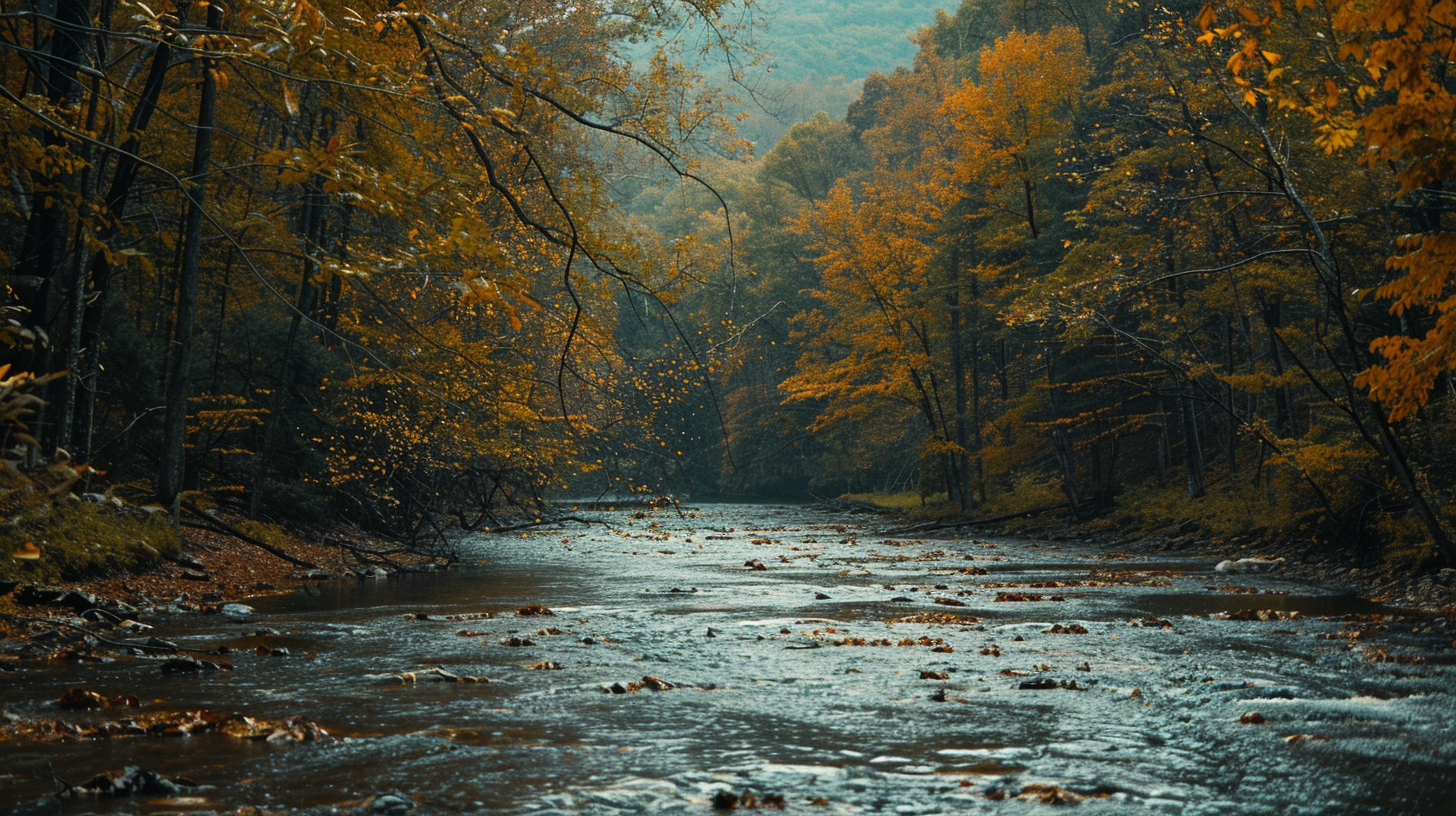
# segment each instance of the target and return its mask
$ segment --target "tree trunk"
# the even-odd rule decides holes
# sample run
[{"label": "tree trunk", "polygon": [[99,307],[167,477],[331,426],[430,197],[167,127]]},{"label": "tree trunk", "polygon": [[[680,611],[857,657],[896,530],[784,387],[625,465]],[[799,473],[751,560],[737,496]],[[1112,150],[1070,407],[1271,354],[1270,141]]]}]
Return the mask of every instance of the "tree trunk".
[{"label": "tree trunk", "polygon": [[1199,440],[1195,411],[1191,398],[1184,394],[1180,384],[1179,403],[1183,427],[1186,480],[1189,497],[1193,499],[1200,499],[1206,494],[1204,465],[1201,447]]},{"label": "tree trunk", "polygon": [[320,242],[323,218],[321,184],[315,181],[308,185],[301,221],[304,255],[295,306],[280,365],[279,383],[273,393],[251,493],[249,515],[256,519],[266,505],[266,487],[268,471],[273,458],[282,426],[287,422],[293,387],[292,378],[295,351],[302,321],[313,309],[315,294],[314,278],[318,268],[317,249]]},{"label": "tree trunk", "polygon": [[[91,436],[94,423],[97,378],[99,373],[103,318],[110,299],[112,267],[106,252],[95,252],[91,258],[88,273],[90,293],[86,300],[80,331],[81,354],[77,370],[78,395],[72,444],[74,457],[79,461],[88,461],[91,453]],[[157,42],[147,79],[127,125],[128,135],[120,147],[120,154],[105,200],[108,213],[113,221],[119,223],[124,217],[127,204],[139,167],[138,152],[141,147],[141,134],[147,127],[157,107],[172,54],[172,46],[166,40]],[[116,229],[104,231],[100,238],[104,242],[114,238]]]},{"label": "tree trunk", "polygon": [[[176,315],[169,358],[170,366],[166,392],[162,458],[156,488],[157,497],[165,507],[173,507],[181,491],[185,464],[185,440],[190,371],[199,276],[206,174],[209,168],[213,139],[217,90],[214,59],[203,58],[201,64],[202,83],[193,159],[187,188],[188,202],[183,239],[183,248],[177,286]],[[208,6],[207,27],[214,31],[220,30],[222,10],[216,1]]]},{"label": "tree trunk", "polygon": [[959,448],[957,455],[957,480],[953,487],[953,495],[963,513],[971,508],[969,441],[967,407],[966,378],[962,316],[960,300],[960,255],[958,246],[952,246],[949,265],[949,289],[947,296],[949,311],[949,326],[953,385],[955,442]]}]

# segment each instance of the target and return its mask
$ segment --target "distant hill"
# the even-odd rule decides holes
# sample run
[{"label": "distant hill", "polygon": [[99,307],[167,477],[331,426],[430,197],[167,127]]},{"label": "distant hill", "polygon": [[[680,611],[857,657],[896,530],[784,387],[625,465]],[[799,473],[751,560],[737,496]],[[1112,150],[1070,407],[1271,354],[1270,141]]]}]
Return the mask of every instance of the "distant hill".
[{"label": "distant hill", "polygon": [[759,143],[758,153],[766,151],[791,125],[808,119],[816,110],[825,110],[836,118],[842,117],[849,103],[858,96],[861,81],[872,71],[891,73],[899,64],[908,66],[916,50],[909,38],[916,30],[934,23],[936,9],[955,10],[960,0],[764,0],[753,39],[767,53],[772,70],[757,84],[778,101],[767,102],[768,113],[750,104],[751,119],[741,125],[742,135]]},{"label": "distant hill", "polygon": [[933,24],[936,9],[945,8],[953,12],[958,0],[768,0],[761,9],[763,24],[755,33],[759,43],[773,56],[774,74],[784,81],[792,83],[815,77],[826,78],[841,76],[850,80],[861,79],[872,71],[890,72],[896,65],[908,65],[916,50],[908,38],[918,29]]}]

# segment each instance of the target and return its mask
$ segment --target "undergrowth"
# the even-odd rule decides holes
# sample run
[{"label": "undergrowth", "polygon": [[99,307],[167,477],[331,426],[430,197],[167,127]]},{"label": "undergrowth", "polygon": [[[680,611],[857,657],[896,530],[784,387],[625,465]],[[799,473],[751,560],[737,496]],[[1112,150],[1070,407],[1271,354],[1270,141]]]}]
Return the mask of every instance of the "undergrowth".
[{"label": "undergrowth", "polygon": [[180,537],[163,514],[141,515],[120,511],[104,505],[74,502],[57,502],[47,514],[33,515],[20,523],[0,527],[0,542],[4,555],[0,560],[0,578],[33,582],[51,582],[111,574],[135,569],[162,558],[175,557],[180,551]]}]

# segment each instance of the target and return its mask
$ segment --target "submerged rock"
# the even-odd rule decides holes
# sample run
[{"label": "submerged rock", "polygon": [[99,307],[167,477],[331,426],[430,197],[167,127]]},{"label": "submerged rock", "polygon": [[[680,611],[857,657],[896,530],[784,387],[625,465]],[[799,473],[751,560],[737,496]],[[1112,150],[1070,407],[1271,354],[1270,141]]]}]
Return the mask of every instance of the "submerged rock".
[{"label": "submerged rock", "polygon": [[1222,560],[1215,567],[1215,571],[1237,573],[1262,572],[1271,570],[1283,563],[1285,559],[1281,557],[1271,559],[1260,557],[1249,557],[1236,560]]},{"label": "submerged rock", "polygon": [[121,771],[113,771],[100,774],[73,789],[78,793],[101,796],[111,796],[116,797],[141,795],[156,796],[179,796],[184,787],[195,788],[197,784],[185,779],[169,779],[150,769],[143,769],[137,766],[129,766]]}]

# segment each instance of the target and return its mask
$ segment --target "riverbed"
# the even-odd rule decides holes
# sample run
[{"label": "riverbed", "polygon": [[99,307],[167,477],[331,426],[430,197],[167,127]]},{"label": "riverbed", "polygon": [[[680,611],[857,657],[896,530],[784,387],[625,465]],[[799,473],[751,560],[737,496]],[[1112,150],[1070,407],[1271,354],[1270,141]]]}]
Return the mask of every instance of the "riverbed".
[{"label": "riverbed", "polygon": [[[1003,539],[886,537],[882,520],[791,506],[709,505],[693,509],[601,512],[597,524],[465,540],[460,568],[257,599],[245,619],[160,612],[147,619],[157,635],[187,648],[226,651],[231,670],[165,676],[151,659],[35,666],[0,679],[0,704],[14,717],[75,718],[53,704],[71,686],[142,697],[142,710],[207,709],[273,719],[302,715],[330,732],[327,739],[303,744],[242,740],[216,734],[1,745],[0,805],[35,813],[381,812],[413,802],[415,813],[711,813],[732,799],[807,813],[1029,813],[1070,802],[1086,813],[1279,814],[1456,814],[1456,628],[1267,574],[1218,574],[1210,562],[1109,552],[1107,545]],[[57,785],[133,764],[198,783],[185,797],[49,799]],[[86,717],[125,717],[112,708]]]}]

